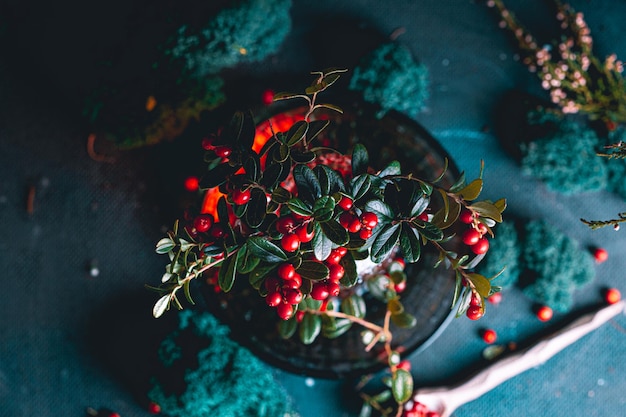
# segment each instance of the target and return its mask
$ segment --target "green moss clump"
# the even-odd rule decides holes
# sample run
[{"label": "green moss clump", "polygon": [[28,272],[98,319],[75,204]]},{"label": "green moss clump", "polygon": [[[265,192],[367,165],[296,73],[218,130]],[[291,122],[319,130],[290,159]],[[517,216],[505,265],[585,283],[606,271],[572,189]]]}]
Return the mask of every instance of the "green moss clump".
[{"label": "green moss clump", "polygon": [[179,29],[173,45],[168,52],[175,60],[181,60],[184,64],[186,71],[195,76],[203,76],[209,74],[215,74],[225,68],[231,68],[242,62],[257,62],[276,52],[290,31],[292,24],[290,12],[292,0],[245,0],[236,2],[236,5],[218,12],[202,29],[195,31],[187,26],[183,26]]},{"label": "green moss clump", "polygon": [[152,379],[152,387],[148,394],[150,400],[160,405],[163,414],[174,417],[272,417],[296,415],[290,408],[290,401],[284,390],[275,380],[270,369],[250,352],[229,338],[229,330],[210,314],[185,310],[179,314],[180,322],[177,330],[166,337],[159,349],[161,367]]},{"label": "green moss clump", "polygon": [[577,289],[591,282],[595,276],[594,261],[592,255],[580,248],[575,241],[544,221],[535,220],[525,223],[524,230],[524,243],[521,255],[521,265],[523,272],[520,284],[526,296],[538,303],[549,306],[557,311],[565,312],[571,309],[573,292]]},{"label": "green moss clump", "polygon": [[521,167],[523,172],[539,179],[545,183],[547,187],[553,191],[569,194],[598,191],[605,189],[607,182],[607,169],[604,161],[595,154],[600,145],[600,141],[595,132],[574,122],[564,121],[559,125],[557,130],[545,136],[520,145],[522,154]]},{"label": "green moss clump", "polygon": [[517,283],[520,273],[520,263],[521,245],[515,223],[508,221],[504,221],[499,224],[495,230],[496,236],[491,242],[489,250],[482,261],[477,266],[476,271],[488,278],[490,278],[500,273],[492,282],[493,285],[498,286],[504,289],[511,287]]},{"label": "green moss clump", "polygon": [[428,91],[429,79],[427,68],[422,64],[417,63],[408,49],[396,42],[389,42],[380,46],[365,56],[354,70],[349,86],[351,90],[361,92],[365,101],[377,104],[382,108],[377,117],[382,117],[391,109],[413,116],[422,110],[429,95]]}]

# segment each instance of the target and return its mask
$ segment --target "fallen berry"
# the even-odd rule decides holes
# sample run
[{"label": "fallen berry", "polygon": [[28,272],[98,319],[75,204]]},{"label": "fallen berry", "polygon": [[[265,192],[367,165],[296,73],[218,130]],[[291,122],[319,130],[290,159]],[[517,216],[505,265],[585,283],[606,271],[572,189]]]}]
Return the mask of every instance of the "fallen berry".
[{"label": "fallen berry", "polygon": [[553,314],[553,310],[550,307],[546,306],[541,306],[538,310],[537,308],[536,314],[537,318],[542,321],[548,321],[552,318]]},{"label": "fallen berry", "polygon": [[614,304],[620,301],[621,299],[621,294],[619,290],[615,288],[608,288],[604,293],[604,300],[609,304]]},{"label": "fallen berry", "polygon": [[190,176],[185,179],[184,183],[184,187],[187,191],[192,192],[196,192],[199,188],[199,182],[198,178],[194,176]]},{"label": "fallen berry", "polygon": [[488,301],[493,304],[499,304],[502,300],[502,294],[499,292],[497,292],[488,297]]},{"label": "fallen berry", "polygon": [[153,414],[158,414],[161,412],[161,408],[160,405],[154,402],[151,402],[148,406],[148,411]]},{"label": "fallen berry", "polygon": [[608,253],[605,249],[601,248],[596,248],[593,253],[594,258],[597,264],[605,262],[608,258]]},{"label": "fallen berry", "polygon": [[482,333],[482,338],[485,343],[490,344],[494,343],[496,341],[497,337],[497,333],[492,329],[485,329]]}]

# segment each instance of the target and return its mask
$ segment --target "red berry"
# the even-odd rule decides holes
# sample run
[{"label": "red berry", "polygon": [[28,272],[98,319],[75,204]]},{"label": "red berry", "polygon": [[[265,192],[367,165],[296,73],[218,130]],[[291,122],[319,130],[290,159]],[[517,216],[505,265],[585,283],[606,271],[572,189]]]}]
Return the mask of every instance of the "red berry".
[{"label": "red berry", "polygon": [[328,279],[333,282],[339,282],[344,275],[345,274],[345,270],[343,266],[337,263],[336,264],[332,264],[328,265],[329,271],[329,277]]},{"label": "red berry", "polygon": [[488,231],[488,227],[483,223],[482,222],[478,222],[476,226],[478,231],[481,235],[485,235]]},{"label": "red berry", "polygon": [[278,276],[284,280],[290,280],[295,276],[296,272],[295,268],[292,264],[288,263],[283,263],[278,267],[277,272]]},{"label": "red berry", "polygon": [[480,233],[476,230],[472,228],[470,228],[464,232],[462,236],[462,240],[466,245],[471,246],[477,244],[478,242],[481,238],[482,237]]},{"label": "red berry", "polygon": [[199,182],[198,178],[194,176],[190,176],[185,179],[184,183],[184,187],[187,191],[192,192],[196,192],[199,188]]},{"label": "red berry", "polygon": [[281,247],[286,251],[290,253],[294,252],[299,249],[300,244],[300,240],[296,234],[291,233],[287,233],[282,237],[281,242]]},{"label": "red berry", "polygon": [[610,288],[605,291],[604,296],[605,301],[609,304],[614,304],[620,301],[621,299],[621,294],[619,290],[615,288]]},{"label": "red berry", "polygon": [[213,149],[216,155],[217,156],[221,158],[225,158],[231,155],[233,149],[228,146],[217,146]]},{"label": "red berry", "polygon": [[410,372],[411,368],[411,363],[407,360],[403,360],[396,366],[398,369],[402,369],[408,372]]},{"label": "red berry", "polygon": [[462,211],[459,216],[459,221],[466,224],[470,224],[474,221],[474,217],[471,211],[465,209],[465,210]]},{"label": "red berry", "polygon": [[378,218],[376,214],[371,212],[363,212],[361,216],[361,221],[364,227],[371,229],[375,228],[377,226],[378,222]]},{"label": "red berry", "polygon": [[346,255],[348,251],[348,249],[344,247],[338,247],[333,250],[334,251],[338,251],[336,252],[340,254],[341,258],[342,257]]},{"label": "red berry", "polygon": [[340,252],[335,249],[333,249],[330,254],[328,258],[325,261],[326,264],[330,265],[339,263],[343,257]]},{"label": "red berry", "polygon": [[490,344],[494,343],[496,341],[497,337],[497,333],[492,329],[487,329],[482,332],[482,338],[485,343]]},{"label": "red berry", "polygon": [[283,320],[288,320],[292,317],[294,310],[292,305],[287,303],[281,303],[276,307],[278,316]]},{"label": "red berry", "polygon": [[364,228],[359,231],[359,237],[364,240],[366,240],[370,238],[373,234],[372,230]]},{"label": "red berry", "polygon": [[303,295],[301,291],[297,289],[289,288],[288,288],[284,290],[284,298],[286,302],[293,305],[298,304],[302,301],[303,297]]},{"label": "red berry", "polygon": [[353,218],[346,229],[351,233],[356,233],[360,231],[362,226],[362,225],[359,219],[354,216]]},{"label": "red berry", "polygon": [[497,292],[488,297],[488,301],[493,304],[499,304],[502,300],[502,294],[499,292]]},{"label": "red berry", "polygon": [[339,217],[339,221],[340,225],[346,229],[348,229],[350,225],[356,218],[354,215],[348,212],[343,212]]},{"label": "red berry", "polygon": [[209,232],[212,237],[216,239],[224,238],[225,232],[224,228],[221,224],[217,223],[212,226]]},{"label": "red berry", "polygon": [[422,213],[418,215],[418,219],[424,221],[422,222],[427,222],[428,220],[428,214],[426,212],[422,212]]},{"label": "red berry", "polygon": [[153,414],[158,414],[161,412],[161,408],[157,403],[153,402],[151,402],[148,406],[148,411]]},{"label": "red berry", "polygon": [[216,147],[213,144],[215,138],[214,136],[210,136],[212,137],[203,138],[201,144],[202,148],[206,150],[212,150]]},{"label": "red berry", "polygon": [[296,319],[298,323],[302,322],[303,318],[304,318],[305,312],[301,310],[298,310],[296,313]]},{"label": "red berry", "polygon": [[273,277],[268,277],[264,282],[264,286],[267,291],[268,289],[268,292],[275,292],[277,289],[280,283],[277,277],[271,276]]},{"label": "red berry", "polygon": [[272,103],[274,99],[274,93],[271,89],[267,89],[263,91],[262,96],[262,103],[266,105],[268,105]]},{"label": "red berry", "polygon": [[282,234],[292,233],[296,226],[295,220],[292,216],[288,215],[287,216],[281,217],[276,221],[275,226],[277,231]]},{"label": "red berry", "polygon": [[406,280],[402,280],[402,281],[394,285],[394,289],[396,292],[397,293],[402,293],[406,288]]},{"label": "red berry", "polygon": [[329,296],[331,296],[335,297],[339,295],[341,288],[340,290],[340,285],[336,282],[327,282],[326,286]]},{"label": "red berry", "polygon": [[475,293],[473,293],[470,300],[470,305],[473,306],[481,306],[482,304],[482,298],[479,294]]},{"label": "red berry", "polygon": [[353,205],[353,201],[351,198],[343,195],[337,204],[345,211],[347,211],[351,209]]},{"label": "red berry", "polygon": [[483,315],[484,313],[481,307],[481,306],[474,305],[470,305],[466,312],[466,316],[471,320],[476,320],[480,319]]},{"label": "red berry", "polygon": [[483,237],[481,237],[475,244],[470,247],[473,252],[477,255],[479,255],[483,254],[487,252],[489,248],[489,242],[487,238]]},{"label": "red berry", "polygon": [[601,248],[596,248],[593,253],[594,258],[597,264],[605,262],[608,258],[608,253],[605,249]]},{"label": "red berry", "polygon": [[329,295],[329,292],[326,284],[322,282],[318,282],[313,285],[312,291],[311,289],[310,295],[314,300],[318,300],[319,301],[327,299]]},{"label": "red berry", "polygon": [[296,235],[299,237],[301,242],[304,243],[310,242],[313,238],[314,237],[314,233],[313,228],[309,233],[307,226],[308,225],[302,225],[295,230]]},{"label": "red berry", "polygon": [[537,318],[541,321],[548,321],[552,318],[553,314],[553,310],[550,307],[546,306],[542,306],[537,310],[536,314]]},{"label": "red berry", "polygon": [[214,217],[210,214],[199,214],[194,220],[194,227],[198,232],[203,233],[208,231],[214,224]]},{"label": "red berry", "polygon": [[292,279],[286,280],[283,283],[283,288],[292,288],[297,289],[301,287],[302,285],[302,279],[300,274],[297,273],[293,275]]},{"label": "red berry", "polygon": [[250,199],[251,193],[250,189],[238,190],[240,189],[234,189],[231,195],[234,203],[234,204],[239,205],[243,205],[247,203]]},{"label": "red berry", "polygon": [[283,296],[277,291],[273,291],[275,292],[269,292],[266,297],[266,302],[268,306],[272,307],[276,307],[283,302]]}]

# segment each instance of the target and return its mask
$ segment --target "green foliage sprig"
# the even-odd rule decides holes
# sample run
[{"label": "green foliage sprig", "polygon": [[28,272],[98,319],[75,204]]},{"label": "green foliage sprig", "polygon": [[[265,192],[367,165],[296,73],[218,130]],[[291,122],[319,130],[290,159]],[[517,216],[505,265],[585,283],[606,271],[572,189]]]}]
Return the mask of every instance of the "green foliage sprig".
[{"label": "green foliage sprig", "polygon": [[[345,70],[332,69],[313,73],[316,80],[302,93],[277,93],[273,100],[304,100],[307,104],[303,119],[295,122],[285,131],[274,132],[260,150],[254,150],[255,124],[251,113],[236,113],[228,126],[205,144],[208,173],[200,180],[201,188],[208,190],[217,188],[224,194],[217,203],[217,217],[202,212],[176,222],[172,231],[157,243],[156,253],[167,254],[170,260],[160,286],[150,287],[161,294],[153,309],[154,316],[159,317],[173,305],[180,309],[179,290],[193,304],[189,283],[205,274],[217,273],[216,283],[222,291],[229,292],[237,280],[244,279],[279,313],[281,335],[287,338],[297,333],[303,344],[313,343],[318,336],[333,338],[342,336],[354,323],[368,329],[365,350],[383,342],[391,372],[389,385],[396,403],[400,405],[409,400],[412,390],[412,374],[398,367],[401,355],[392,348],[392,326],[411,327],[417,322],[403,307],[397,285],[406,281],[406,274],[392,262],[385,274],[374,274],[361,284],[357,264],[365,258],[378,265],[400,253],[404,262],[418,262],[424,245],[433,245],[440,253],[435,267],[443,265],[455,270],[456,288],[452,308],[458,305],[457,315],[464,314],[471,305],[484,312],[486,298],[498,290],[487,277],[472,271],[483,255],[471,256],[446,249],[446,245],[454,236],[453,228],[463,210],[471,215],[470,226],[493,235],[491,227],[501,220],[507,201],[478,200],[483,188],[482,167],[478,178],[467,182],[463,173],[449,189],[439,185],[446,171],[431,181],[404,173],[396,160],[377,172],[371,166],[365,145],[357,144],[347,153],[329,146],[324,139],[324,130],[331,121],[314,116],[320,109],[342,113],[338,106],[318,101],[318,96],[337,81]],[[368,321],[365,301],[355,287],[363,286],[387,307],[383,325]],[[337,282],[345,292],[321,296],[316,287]],[[292,247],[293,235],[299,230],[312,237],[297,241],[297,247]],[[285,283],[291,284],[295,273],[300,282],[285,291]],[[361,222],[356,229],[345,221],[346,217]],[[430,214],[434,200],[439,200],[441,208]],[[341,278],[331,272],[337,264],[341,266]],[[338,166],[322,162],[322,158],[341,162]],[[282,291],[279,301],[273,302],[276,293]],[[357,233],[363,227],[368,233]],[[340,257],[332,260],[340,249]]]}]

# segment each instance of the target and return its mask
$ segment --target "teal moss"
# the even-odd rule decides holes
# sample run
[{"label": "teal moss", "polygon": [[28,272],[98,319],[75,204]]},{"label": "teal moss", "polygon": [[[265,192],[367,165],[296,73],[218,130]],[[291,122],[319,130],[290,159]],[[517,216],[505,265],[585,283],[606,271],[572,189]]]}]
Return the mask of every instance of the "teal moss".
[{"label": "teal moss", "polygon": [[523,172],[544,182],[550,190],[566,194],[600,191],[606,188],[608,175],[607,168],[604,160],[596,155],[601,145],[600,140],[594,131],[570,120],[563,120],[558,124],[558,128],[544,137],[536,138],[529,142],[519,144],[522,155],[521,166]]},{"label": "teal moss", "polygon": [[349,83],[349,89],[361,93],[365,101],[379,105],[382,109],[377,116],[382,118],[389,110],[395,110],[413,117],[423,109],[428,98],[429,75],[426,66],[415,61],[409,49],[396,42],[389,42],[380,46],[366,55],[355,69]]},{"label": "teal moss", "polygon": [[246,0],[237,2],[234,6],[220,11],[201,29],[193,30],[187,25],[180,27],[172,45],[166,53],[176,60],[182,61],[186,72],[198,76],[217,73],[223,69],[233,67],[240,63],[261,61],[277,51],[291,30],[292,24],[290,13],[292,0]]},{"label": "teal moss", "polygon": [[522,278],[519,283],[526,296],[540,304],[549,306],[557,311],[566,312],[571,308],[574,291],[591,282],[595,276],[594,260],[590,253],[580,248],[576,241],[566,235],[556,228],[540,220],[533,220],[525,223],[524,227],[521,260]]},{"label": "teal moss", "polygon": [[[626,201],[626,160],[617,158],[610,159],[602,158],[605,162],[607,170],[607,190],[616,194]],[[614,144],[620,142],[626,142],[626,128],[621,127],[609,134],[607,144]]]},{"label": "teal moss", "polygon": [[279,417],[296,415],[291,411],[289,398],[282,387],[276,382],[270,369],[251,353],[229,338],[229,330],[210,314],[185,310],[180,315],[180,323],[178,329],[166,337],[159,349],[161,368],[151,380],[152,387],[148,393],[149,400],[160,404],[163,414],[174,417]]},{"label": "teal moss", "polygon": [[489,250],[482,261],[477,266],[476,271],[488,278],[494,277],[499,274],[492,282],[492,285],[500,287],[504,289],[514,286],[518,281],[520,274],[520,263],[521,245],[515,223],[511,221],[504,221],[494,228],[495,238],[491,240]]}]

